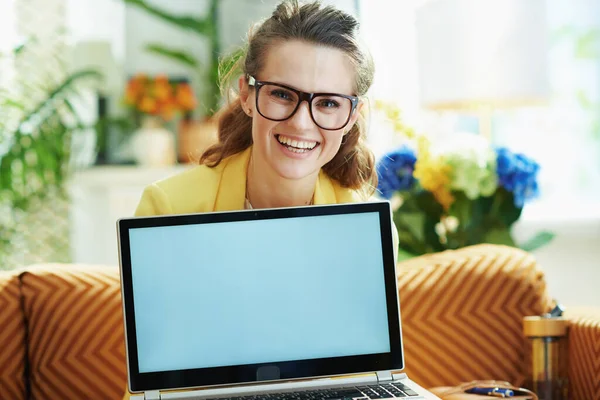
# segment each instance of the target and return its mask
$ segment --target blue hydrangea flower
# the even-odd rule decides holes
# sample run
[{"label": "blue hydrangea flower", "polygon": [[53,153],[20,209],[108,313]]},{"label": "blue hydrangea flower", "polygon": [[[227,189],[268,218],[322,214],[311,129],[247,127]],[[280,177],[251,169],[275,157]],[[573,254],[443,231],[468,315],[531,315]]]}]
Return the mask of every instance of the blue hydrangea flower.
[{"label": "blue hydrangea flower", "polygon": [[378,163],[376,167],[378,175],[378,190],[383,198],[390,199],[396,191],[409,190],[415,182],[413,174],[416,160],[416,156],[413,150],[406,146],[403,146],[395,150],[384,155]]},{"label": "blue hydrangea flower", "polygon": [[534,160],[520,153],[514,153],[506,148],[496,148],[497,158],[497,172],[500,186],[513,193],[515,206],[521,209],[526,202],[539,196],[539,191],[537,179],[537,175],[540,167]]}]

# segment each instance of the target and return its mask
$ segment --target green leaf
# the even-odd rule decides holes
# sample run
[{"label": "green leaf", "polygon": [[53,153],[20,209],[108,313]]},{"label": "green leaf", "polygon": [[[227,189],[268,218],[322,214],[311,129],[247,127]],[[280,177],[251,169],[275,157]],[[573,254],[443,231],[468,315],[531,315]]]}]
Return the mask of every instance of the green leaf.
[{"label": "green leaf", "polygon": [[424,240],[423,225],[425,220],[425,216],[423,213],[415,212],[402,212],[400,208],[400,210],[394,214],[394,222],[396,223],[397,227],[401,227],[410,233],[410,234],[416,241],[421,242]]},{"label": "green leaf", "polygon": [[204,19],[176,15],[158,7],[153,6],[148,2],[144,0],[124,0],[126,4],[134,6],[152,15],[181,28],[190,30],[200,34],[208,36],[214,33],[214,27],[210,16]]},{"label": "green leaf", "polygon": [[199,68],[199,61],[187,52],[180,49],[170,48],[160,44],[152,43],[145,46],[145,50],[151,53],[170,59],[183,64],[189,67],[194,68]]},{"label": "green leaf", "polygon": [[43,110],[48,109],[54,110],[56,109],[53,105],[56,100],[63,95],[65,91],[73,85],[77,81],[87,78],[101,78],[102,74],[94,70],[82,70],[70,75],[58,85],[51,89],[46,98],[24,117],[21,124],[27,122]]},{"label": "green leaf", "polygon": [[13,50],[13,55],[16,56],[20,55],[26,48],[27,44],[28,43],[24,42],[16,46]]},{"label": "green leaf", "polygon": [[579,59],[592,60],[597,59],[600,55],[600,30],[591,30],[582,34],[577,40],[575,46],[575,57]]},{"label": "green leaf", "polygon": [[509,228],[519,219],[522,213],[522,208],[515,207],[514,200],[514,195],[503,188],[499,188],[494,195],[494,197],[491,212],[492,215],[498,218],[502,225]]},{"label": "green leaf", "polygon": [[577,100],[580,106],[585,109],[588,109],[592,108],[592,103],[588,96],[584,90],[580,89],[576,93]]},{"label": "green leaf", "polygon": [[551,242],[554,239],[555,235],[553,232],[543,231],[538,233],[533,237],[526,242],[519,246],[523,250],[531,252],[544,246]]},{"label": "green leaf", "polygon": [[2,106],[14,108],[24,111],[26,109],[25,108],[24,104],[13,99],[8,98],[6,99],[5,99],[2,105]]},{"label": "green leaf", "polygon": [[515,243],[508,229],[492,229],[487,232],[483,238],[483,243],[497,244],[501,245],[505,245],[515,247]]},{"label": "green leaf", "polygon": [[400,247],[399,249],[398,247],[398,262],[400,262],[411,259],[415,257],[419,256],[419,254],[415,254],[405,250]]}]

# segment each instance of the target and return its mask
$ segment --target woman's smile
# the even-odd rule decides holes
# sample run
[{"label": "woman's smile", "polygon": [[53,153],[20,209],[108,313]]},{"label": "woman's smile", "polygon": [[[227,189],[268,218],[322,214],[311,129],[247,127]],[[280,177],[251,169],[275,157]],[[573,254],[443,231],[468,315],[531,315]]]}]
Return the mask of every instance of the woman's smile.
[{"label": "woman's smile", "polygon": [[299,155],[307,155],[315,150],[320,144],[320,142],[316,141],[298,138],[281,134],[276,134],[274,137],[283,149],[285,153],[293,153],[289,155],[293,155],[295,159]]}]

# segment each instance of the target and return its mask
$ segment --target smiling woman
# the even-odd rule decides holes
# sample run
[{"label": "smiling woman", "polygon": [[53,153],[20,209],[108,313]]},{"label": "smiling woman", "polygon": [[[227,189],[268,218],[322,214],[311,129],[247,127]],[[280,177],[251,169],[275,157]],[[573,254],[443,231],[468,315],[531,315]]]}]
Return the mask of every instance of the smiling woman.
[{"label": "smiling woman", "polygon": [[[307,204],[312,197],[315,181],[320,170],[336,156],[346,134],[357,119],[356,105],[362,107],[354,93],[352,65],[343,51],[294,40],[289,42],[274,44],[267,56],[263,67],[258,75],[266,81],[255,81],[254,77],[240,78],[240,100],[245,111],[253,117],[252,131],[253,147],[248,178],[248,196],[262,208],[285,203],[285,198],[275,199],[271,193],[261,192],[261,186],[270,181],[269,187],[280,184],[288,186],[286,196],[294,192],[298,193],[298,204]],[[301,89],[319,92],[315,93],[304,93]],[[254,85],[249,87],[247,80]]]},{"label": "smiling woman", "polygon": [[[223,81],[237,86],[237,92],[219,113],[218,142],[203,154],[197,167],[153,184],[145,189],[136,211],[137,216],[198,213],[259,208],[272,208],[347,203],[366,201],[373,195],[377,184],[373,153],[365,146],[366,136],[362,99],[372,83],[374,70],[371,58],[357,45],[358,22],[350,15],[330,6],[324,6],[316,2],[300,6],[296,0],[287,0],[279,4],[271,16],[251,33],[245,51]],[[393,227],[392,233],[397,250],[397,230]]]},{"label": "smiling woman", "polygon": [[365,201],[374,193],[377,179],[372,152],[365,145],[366,135],[362,99],[373,81],[374,67],[369,55],[358,44],[358,23],[354,17],[332,6],[325,6],[317,2],[301,5],[296,1],[289,0],[278,5],[272,15],[250,33],[244,52],[227,75],[223,77],[223,84],[232,83],[237,92],[219,114],[219,142],[202,155],[199,167],[149,186],[145,191],[136,211],[136,215],[201,212],[250,208],[267,208]]}]

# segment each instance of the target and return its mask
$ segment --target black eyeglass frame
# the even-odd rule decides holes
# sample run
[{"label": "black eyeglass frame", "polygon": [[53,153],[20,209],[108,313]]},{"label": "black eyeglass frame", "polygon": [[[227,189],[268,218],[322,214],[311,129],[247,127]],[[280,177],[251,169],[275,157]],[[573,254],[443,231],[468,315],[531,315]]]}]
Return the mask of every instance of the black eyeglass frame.
[{"label": "black eyeglass frame", "polygon": [[[312,121],[320,128],[326,130],[333,131],[341,129],[347,124],[354,113],[359,103],[360,99],[356,96],[347,95],[336,93],[324,93],[326,92],[312,93],[304,92],[282,84],[268,81],[261,81],[257,80],[252,76],[248,75],[247,78],[249,86],[255,87],[255,102],[258,113],[263,117],[272,121],[280,122],[292,118],[295,114],[304,100],[309,104],[309,111]],[[260,89],[265,85],[272,85],[284,88],[297,94],[298,98],[298,101],[294,109],[288,117],[280,119],[275,119],[265,116],[260,110],[258,98]],[[352,106],[346,121],[338,128],[325,128],[318,123],[313,115],[312,104],[313,99],[320,96],[336,96],[345,98],[351,101]]]}]

